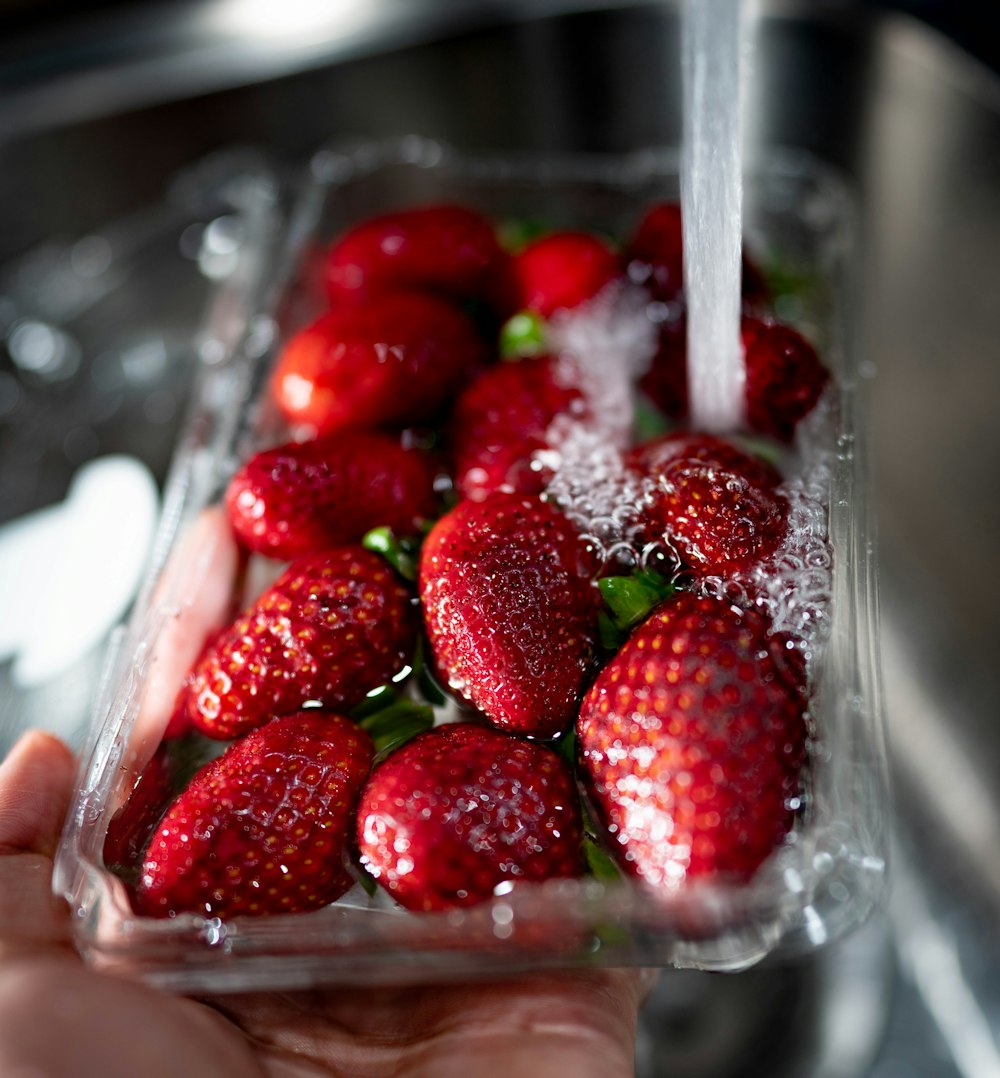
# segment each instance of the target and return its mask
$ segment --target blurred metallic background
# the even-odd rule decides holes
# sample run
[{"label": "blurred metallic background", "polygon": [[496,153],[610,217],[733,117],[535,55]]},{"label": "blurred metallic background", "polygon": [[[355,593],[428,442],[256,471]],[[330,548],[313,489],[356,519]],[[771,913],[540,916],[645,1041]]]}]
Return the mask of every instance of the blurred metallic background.
[{"label": "blurred metallic background", "polygon": [[[897,884],[890,917],[811,962],[764,967],[733,978],[686,974],[668,977],[647,1010],[638,1068],[645,1075],[766,1075],[987,1076],[999,1074],[1000,756],[1000,498],[1000,78],[996,16],[989,7],[914,1],[906,6],[952,36],[882,4],[771,2],[760,4],[749,137],[752,155],[779,144],[808,149],[853,177],[862,198],[866,272],[859,288],[864,353],[878,370],[873,386],[873,438],[881,538],[887,715],[898,806]],[[59,500],[79,466],[109,451],[138,457],[161,479],[177,432],[194,354],[192,343],[213,268],[232,246],[229,171],[236,147],[256,147],[294,163],[330,137],[421,133],[468,147],[614,150],[680,141],[677,15],[671,3],[568,0],[323,0],[205,0],[166,4],[0,4],[0,524]],[[57,678],[24,691],[0,668],[0,751],[16,727],[38,721],[73,733],[94,686],[100,647]]]}]

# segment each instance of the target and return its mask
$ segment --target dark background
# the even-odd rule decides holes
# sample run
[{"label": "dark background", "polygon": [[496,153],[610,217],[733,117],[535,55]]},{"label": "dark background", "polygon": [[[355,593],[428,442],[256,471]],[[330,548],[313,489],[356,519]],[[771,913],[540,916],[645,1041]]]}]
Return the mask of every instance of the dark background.
[{"label": "dark background", "polygon": [[[1000,73],[1000,5],[994,0],[843,0],[839,2],[833,1],[829,7],[855,7],[902,12],[914,16],[938,30],[964,49]],[[84,2],[69,0],[0,0],[0,32],[7,34],[36,29],[57,20],[78,18],[85,12],[113,8],[134,7],[146,0],[91,0]],[[147,2],[148,7],[158,6]]]}]

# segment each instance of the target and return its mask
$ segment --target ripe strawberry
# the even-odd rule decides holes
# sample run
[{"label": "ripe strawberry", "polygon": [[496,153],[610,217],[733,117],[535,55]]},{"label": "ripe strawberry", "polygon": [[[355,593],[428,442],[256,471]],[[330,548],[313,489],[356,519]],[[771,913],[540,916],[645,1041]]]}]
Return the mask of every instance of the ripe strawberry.
[{"label": "ripe strawberry", "polygon": [[639,380],[639,387],[666,417],[679,420],[687,416],[689,407],[689,397],[687,367],[686,318],[682,317],[675,320],[662,323],[658,328],[656,349],[648,368]]},{"label": "ripe strawberry", "polygon": [[278,407],[289,422],[308,425],[320,435],[348,427],[417,424],[434,418],[441,406],[483,359],[483,348],[471,321],[456,306],[429,294],[399,292],[378,295],[356,306],[330,311],[290,338],[277,362],[271,387]]},{"label": "ripe strawberry", "polygon": [[764,486],[734,467],[732,460],[718,463],[679,455],[666,461],[654,474],[655,484],[643,503],[643,528],[647,542],[665,542],[688,570],[699,577],[719,575],[727,576],[762,562],[776,550],[786,536],[788,511],[787,501],[769,485]]},{"label": "ripe strawberry", "polygon": [[625,252],[630,279],[647,287],[655,300],[672,303],[681,297],[683,289],[683,238],[680,205],[673,203],[656,203],[648,209],[641,220]]},{"label": "ripe strawberry", "polygon": [[564,760],[550,749],[474,724],[445,725],[419,735],[376,767],[362,792],[358,812],[357,839],[363,866],[407,909],[431,911],[471,905],[489,899],[497,885],[507,880],[537,882],[550,878],[580,876],[583,870],[581,813],[574,779]]},{"label": "ripe strawberry", "polygon": [[805,338],[791,327],[774,322],[767,322],[754,318],[744,318],[742,332],[746,363],[746,399],[747,421],[754,429],[786,442],[792,441],[797,423],[814,408],[829,379],[829,374],[820,362],[816,352]]},{"label": "ripe strawberry", "polygon": [[419,582],[430,645],[437,668],[448,685],[500,728],[530,736],[551,737],[565,729],[573,716],[594,656],[599,595],[585,575],[583,546],[567,519],[539,499],[497,492],[482,502],[464,501],[439,520],[426,539],[421,554]]},{"label": "ripe strawberry", "polygon": [[325,277],[329,296],[335,305],[367,298],[380,292],[416,288],[459,298],[487,297],[507,257],[499,245],[492,223],[475,211],[456,205],[439,205],[407,209],[369,219],[357,225],[331,246],[325,262]]},{"label": "ripe strawberry", "polygon": [[781,475],[773,465],[761,457],[751,455],[732,443],[710,434],[688,431],[673,431],[657,437],[632,449],[626,456],[627,464],[641,474],[655,479],[668,466],[679,458],[696,461],[742,475],[754,485],[771,491],[781,483]]},{"label": "ripe strawberry", "polygon": [[457,403],[451,419],[451,439],[456,489],[465,497],[480,501],[496,490],[535,494],[542,492],[552,472],[532,457],[537,451],[549,448],[546,434],[556,416],[566,415],[584,423],[590,410],[582,391],[557,377],[559,360],[551,356],[539,356],[499,364],[484,373],[464,391]]},{"label": "ripe strawberry", "polygon": [[[683,230],[680,206],[676,203],[661,202],[650,207],[640,222],[625,252],[628,276],[634,282],[645,286],[655,300],[666,303],[682,301],[684,284],[683,261]],[[766,299],[768,291],[764,275],[745,253],[742,257],[742,296],[747,303],[760,303]]]},{"label": "ripe strawberry", "polygon": [[590,795],[623,869],[667,893],[698,879],[747,881],[790,830],[802,793],[802,775],[806,754],[804,667],[783,636],[770,634],[768,620],[754,610],[742,611],[724,601],[682,592],[664,602],[641,624],[599,676],[583,701],[578,722],[579,747]]},{"label": "ripe strawberry", "polygon": [[566,231],[548,234],[529,244],[511,259],[511,274],[517,307],[533,310],[543,317],[550,317],[556,310],[575,307],[592,298],[612,281],[622,277],[618,257],[606,243],[595,236],[582,232]]},{"label": "ripe strawberry", "polygon": [[126,801],[115,813],[109,823],[103,850],[103,858],[106,865],[131,866],[137,862],[145,848],[151,833],[170,801],[172,780],[170,758],[167,746],[161,743],[138,777]]},{"label": "ripe strawberry", "polygon": [[276,716],[294,712],[310,701],[331,709],[348,709],[399,671],[415,647],[416,619],[410,596],[383,559],[362,548],[350,545],[297,559],[245,614],[224,630],[195,667],[182,690],[182,702],[193,724],[211,737],[226,739],[244,734]]},{"label": "ripe strawberry", "polygon": [[[811,345],[795,330],[782,324],[745,316],[742,321],[742,337],[746,370],[745,400],[746,422],[752,429],[785,442],[792,441],[797,423],[813,409],[830,377]],[[642,389],[666,416],[679,420],[688,414],[686,323],[683,318],[661,328],[657,351],[640,384]]]},{"label": "ripe strawberry", "polygon": [[199,772],[166,813],[146,851],[137,892],[137,905],[145,915],[163,917],[186,911],[222,917],[296,912],[318,908],[340,897],[353,884],[345,856],[354,819],[353,806],[370,769],[374,749],[367,735],[344,717],[309,710],[276,719],[230,746],[223,755]]},{"label": "ripe strawberry", "polygon": [[375,432],[341,431],[310,442],[286,444],[254,455],[231,479],[224,497],[233,529],[244,546],[259,553],[286,560],[321,549],[360,540],[372,528],[383,525],[403,534],[419,531],[420,521],[435,516],[434,472],[428,458],[419,451],[405,449],[397,439]]}]

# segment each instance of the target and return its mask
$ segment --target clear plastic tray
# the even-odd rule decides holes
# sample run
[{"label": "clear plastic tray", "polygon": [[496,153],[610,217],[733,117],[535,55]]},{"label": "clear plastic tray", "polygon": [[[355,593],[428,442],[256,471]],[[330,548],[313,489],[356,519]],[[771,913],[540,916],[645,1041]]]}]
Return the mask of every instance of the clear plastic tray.
[{"label": "clear plastic tray", "polygon": [[[200,386],[172,471],[155,559],[143,596],[109,663],[85,760],[56,865],[55,890],[71,904],[78,946],[89,961],[182,992],[443,980],[543,967],[639,964],[736,970],[773,952],[796,953],[824,946],[864,920],[883,895],[886,866],[886,769],[880,712],[875,561],[862,393],[866,371],[855,351],[852,282],[857,281],[853,201],[845,182],[815,160],[793,153],[776,155],[746,183],[747,243],[757,260],[797,286],[777,298],[777,314],[809,334],[837,383],[814,430],[816,481],[828,506],[833,592],[825,641],[812,668],[812,710],[817,728],[811,753],[810,805],[791,837],[747,885],[703,888],[666,904],[637,887],[588,879],[519,886],[483,905],[445,914],[414,914],[356,888],[337,903],[312,913],[224,921],[187,914],[163,921],[135,915],[123,884],[101,861],[108,824],[157,746],[165,719],[149,722],[147,696],[171,675],[161,656],[173,624],[212,581],[215,551],[190,551],[200,513],[217,501],[231,473],[254,446],[275,437],[277,421],[261,390],[280,343],[315,311],[317,299],[303,282],[313,251],[353,222],[388,209],[434,201],[458,201],[501,218],[523,216],[557,227],[590,227],[625,235],[648,202],[678,196],[677,154],[653,149],[622,157],[540,156],[464,156],[437,143],[411,138],[321,150],[287,212],[277,189],[263,181],[245,222],[256,242],[245,244],[241,267],[221,289],[205,334]],[[185,573],[169,572],[172,558],[187,558]]]}]

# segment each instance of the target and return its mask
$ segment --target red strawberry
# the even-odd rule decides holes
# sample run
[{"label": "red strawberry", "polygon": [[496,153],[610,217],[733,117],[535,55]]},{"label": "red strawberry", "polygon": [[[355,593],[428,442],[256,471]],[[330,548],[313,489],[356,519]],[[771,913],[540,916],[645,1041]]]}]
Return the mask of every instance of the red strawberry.
[{"label": "red strawberry", "polygon": [[[811,345],[795,330],[779,323],[744,316],[742,331],[746,370],[745,404],[747,424],[755,430],[785,442],[792,440],[797,423],[812,410],[830,378]],[[681,319],[661,328],[657,352],[640,385],[653,402],[668,417],[680,419],[688,413],[686,322]]]},{"label": "red strawberry", "polygon": [[672,431],[637,446],[628,453],[626,459],[629,466],[644,475],[655,478],[668,466],[679,458],[698,461],[739,474],[756,486],[769,490],[778,486],[782,477],[775,467],[763,458],[751,455],[733,444],[713,435],[689,431]]},{"label": "red strawberry", "polygon": [[383,525],[403,534],[418,531],[421,520],[435,516],[434,472],[428,458],[419,451],[406,449],[395,439],[376,432],[342,431],[306,443],[291,443],[256,454],[235,474],[228,487],[225,498],[231,524],[244,546],[256,552],[285,560],[328,547],[359,541],[372,528]]},{"label": "red strawberry", "polygon": [[197,774],[167,812],[154,835],[145,856],[137,894],[138,907],[147,915],[163,917],[186,911],[222,917],[296,912],[319,908],[341,896],[353,884],[345,856],[354,819],[353,806],[370,768],[374,750],[367,735],[344,717],[309,711],[278,718],[229,747],[225,753]]},{"label": "red strawberry", "polygon": [[[650,207],[642,219],[625,253],[629,278],[636,283],[645,285],[655,300],[667,303],[683,300],[684,277],[683,268],[683,231],[680,205],[676,203],[657,203]],[[767,286],[763,274],[744,253],[742,260],[742,296],[749,303],[759,303],[767,298]]]},{"label": "red strawberry", "polygon": [[348,709],[362,700],[368,691],[389,681],[412,653],[416,634],[415,616],[410,596],[384,560],[364,548],[350,546],[300,558],[210,647],[185,684],[182,703],[194,725],[210,736],[226,740],[256,728],[277,715],[292,713],[311,700],[328,708]]},{"label": "red strawberry", "polygon": [[550,738],[566,728],[574,713],[593,660],[599,595],[583,571],[585,549],[565,517],[538,499],[498,492],[482,502],[464,501],[435,524],[423,546],[420,565],[420,590],[433,657],[447,685],[484,713],[495,726],[522,734]]},{"label": "red strawberry", "polygon": [[816,352],[805,338],[789,326],[746,317],[741,328],[746,361],[746,398],[747,420],[754,429],[786,442],[792,440],[797,423],[814,408],[829,379],[829,374],[820,362]]},{"label": "red strawberry", "polygon": [[126,801],[110,820],[103,850],[104,864],[124,866],[134,865],[143,852],[153,829],[162,816],[171,798],[171,773],[170,758],[167,746],[161,743],[138,777]]},{"label": "red strawberry", "polygon": [[643,217],[625,253],[630,279],[647,287],[654,299],[664,302],[671,302],[680,298],[683,290],[683,238],[680,206],[674,203],[659,203],[650,207]]},{"label": "red strawberry", "polygon": [[549,355],[501,363],[481,375],[459,398],[451,419],[451,440],[457,490],[465,497],[480,500],[495,490],[540,494],[552,474],[532,457],[538,451],[548,448],[546,433],[556,416],[566,415],[580,421],[586,421],[589,409],[583,392],[557,376],[559,360]]},{"label": "red strawberry", "polygon": [[331,246],[325,264],[325,276],[330,299],[336,304],[364,299],[379,292],[413,288],[435,291],[459,298],[488,295],[507,257],[499,245],[492,224],[482,215],[458,205],[441,205],[407,209],[365,220]]},{"label": "red strawberry", "polygon": [[801,795],[807,732],[804,716],[804,672],[784,636],[770,635],[768,621],[756,611],[741,611],[722,600],[680,593],[657,607],[601,673],[583,701],[578,722],[579,746],[591,796],[623,868],[652,886],[670,893],[697,879],[748,880],[790,830]]},{"label": "red strawberry", "polygon": [[533,310],[544,318],[561,309],[575,307],[592,298],[610,282],[622,276],[617,256],[605,242],[588,233],[568,231],[545,235],[529,244],[511,259],[511,272],[517,307]]},{"label": "red strawberry", "polygon": [[489,899],[497,885],[505,881],[539,882],[554,877],[573,877],[583,874],[582,826],[578,796],[570,769],[559,755],[549,749],[475,724],[446,725],[421,734],[384,760],[371,775],[359,802],[357,837],[363,866],[407,909],[431,911],[471,905]]},{"label": "red strawberry", "polygon": [[643,523],[647,542],[665,541],[687,569],[699,577],[719,575],[726,576],[758,564],[774,553],[786,535],[789,508],[785,498],[770,486],[761,485],[728,462],[716,463],[680,455],[669,460],[655,472],[655,487],[645,499]]},{"label": "red strawberry", "polygon": [[680,420],[688,415],[689,399],[687,365],[686,318],[681,318],[663,323],[658,327],[657,347],[649,366],[639,381],[640,388],[666,417]]},{"label": "red strawberry", "polygon": [[429,294],[399,292],[379,295],[355,307],[332,310],[293,336],[278,359],[272,382],[274,398],[288,422],[306,424],[321,434],[348,427],[416,424],[432,419],[452,392],[458,388],[483,357],[483,349],[472,323],[456,306]]}]

